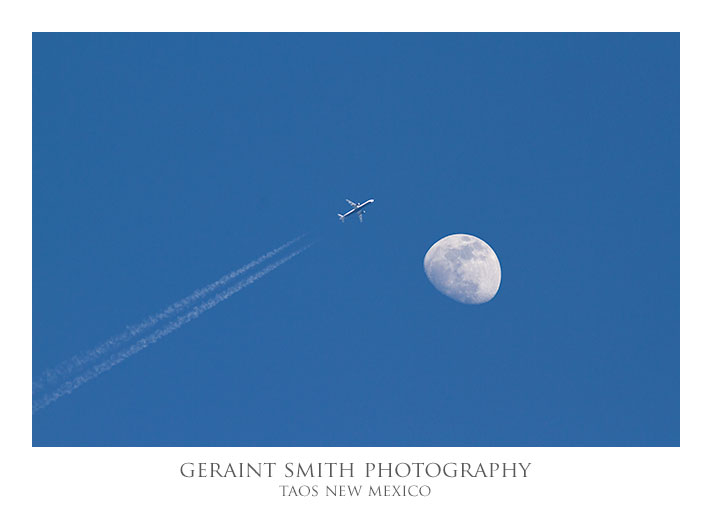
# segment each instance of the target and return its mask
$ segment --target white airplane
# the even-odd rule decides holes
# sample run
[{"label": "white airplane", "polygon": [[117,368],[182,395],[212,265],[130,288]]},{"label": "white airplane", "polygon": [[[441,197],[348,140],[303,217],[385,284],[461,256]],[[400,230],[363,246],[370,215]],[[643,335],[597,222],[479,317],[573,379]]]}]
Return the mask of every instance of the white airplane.
[{"label": "white airplane", "polygon": [[344,214],[338,214],[339,217],[342,223],[345,221],[345,218],[354,213],[358,215],[360,222],[363,222],[363,215],[365,212],[365,207],[374,202],[374,199],[370,199],[363,203],[354,203],[353,201],[346,199],[346,200],[352,208],[352,209]]}]

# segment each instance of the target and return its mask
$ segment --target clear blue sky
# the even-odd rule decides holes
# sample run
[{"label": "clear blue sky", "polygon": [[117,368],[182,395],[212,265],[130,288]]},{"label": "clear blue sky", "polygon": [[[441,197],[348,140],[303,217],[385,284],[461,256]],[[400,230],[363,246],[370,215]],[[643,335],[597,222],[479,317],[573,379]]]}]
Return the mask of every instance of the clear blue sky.
[{"label": "clear blue sky", "polygon": [[[152,346],[33,416],[33,445],[380,446],[677,446],[679,437],[679,34],[437,35],[34,34],[33,49],[33,375],[89,348],[302,232],[317,242],[310,250]],[[480,306],[462,305],[439,294],[423,274],[423,257],[433,242],[451,233],[468,233],[484,239],[498,254],[503,280],[496,298]],[[345,200],[377,199],[363,222],[339,223],[335,213],[348,210]]]}]

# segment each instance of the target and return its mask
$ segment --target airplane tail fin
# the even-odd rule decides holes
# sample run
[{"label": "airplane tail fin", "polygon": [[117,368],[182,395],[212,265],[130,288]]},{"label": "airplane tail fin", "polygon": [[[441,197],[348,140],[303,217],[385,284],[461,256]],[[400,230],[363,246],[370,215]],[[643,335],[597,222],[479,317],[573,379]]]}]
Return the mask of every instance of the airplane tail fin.
[{"label": "airplane tail fin", "polygon": [[345,217],[344,215],[340,214],[337,213],[338,216],[342,223],[344,223]]}]

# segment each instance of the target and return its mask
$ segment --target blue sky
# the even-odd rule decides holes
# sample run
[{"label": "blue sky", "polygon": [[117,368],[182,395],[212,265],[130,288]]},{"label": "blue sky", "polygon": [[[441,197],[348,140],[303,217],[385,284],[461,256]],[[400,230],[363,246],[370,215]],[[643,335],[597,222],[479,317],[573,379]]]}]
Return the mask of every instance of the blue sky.
[{"label": "blue sky", "polygon": [[[160,446],[678,446],[679,438],[679,34],[33,34],[33,376],[94,345],[297,235],[306,233],[312,248],[174,333],[33,415],[33,445]],[[470,233],[489,243],[503,266],[498,296],[481,306],[462,305],[438,293],[423,273],[423,257],[434,241],[453,233]],[[345,200],[377,199],[363,223],[340,224],[335,213],[347,210]]]}]

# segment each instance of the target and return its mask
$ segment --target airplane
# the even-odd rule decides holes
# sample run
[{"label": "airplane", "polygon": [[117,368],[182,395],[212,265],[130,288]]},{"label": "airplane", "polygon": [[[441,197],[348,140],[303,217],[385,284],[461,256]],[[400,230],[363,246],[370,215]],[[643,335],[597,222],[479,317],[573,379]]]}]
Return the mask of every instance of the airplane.
[{"label": "airplane", "polygon": [[354,213],[358,215],[360,222],[363,222],[363,215],[365,212],[365,207],[374,202],[374,199],[370,199],[363,203],[355,203],[347,198],[346,200],[352,208],[352,209],[344,214],[337,214],[342,223],[343,223],[348,216]]}]

